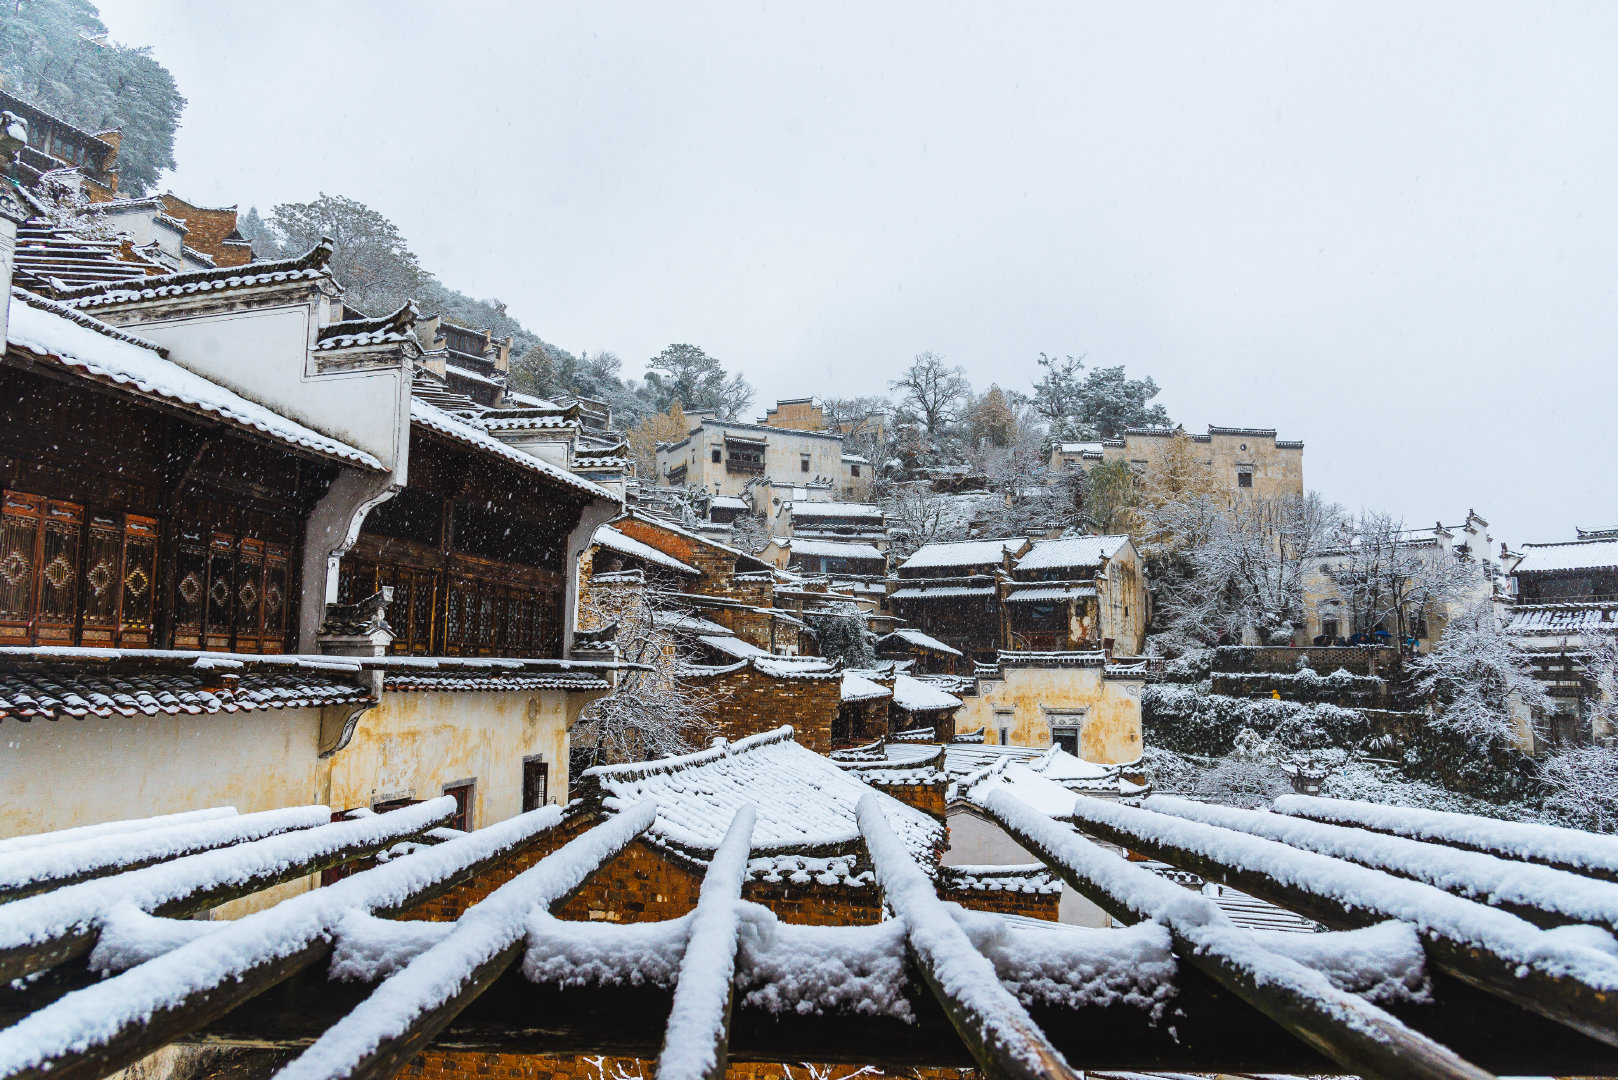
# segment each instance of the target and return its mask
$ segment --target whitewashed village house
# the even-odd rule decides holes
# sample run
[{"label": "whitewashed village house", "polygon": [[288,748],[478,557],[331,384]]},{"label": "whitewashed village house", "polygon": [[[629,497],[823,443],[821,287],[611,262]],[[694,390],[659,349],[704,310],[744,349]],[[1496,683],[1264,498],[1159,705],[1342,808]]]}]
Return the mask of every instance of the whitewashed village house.
[{"label": "whitewashed village house", "polygon": [[[28,191],[0,184],[0,277],[37,290],[10,289],[0,426],[0,720],[10,731],[0,762],[7,834],[229,803],[244,811],[310,802],[382,809],[450,792],[458,801],[457,825],[473,828],[567,794],[567,729],[587,701],[608,691],[614,666],[595,651],[571,657],[579,555],[598,525],[621,511],[619,494],[569,469],[598,444],[528,453],[516,447],[533,428],[583,435],[575,409],[530,403],[531,428],[498,422],[498,410],[456,394],[425,366],[412,307],[370,319],[345,309],[323,245],[297,259],[160,274],[149,262],[121,263],[115,244],[75,243],[70,230],[42,225]],[[50,234],[52,244],[13,244],[19,226]],[[606,479],[623,464],[598,453],[592,462]]]}]

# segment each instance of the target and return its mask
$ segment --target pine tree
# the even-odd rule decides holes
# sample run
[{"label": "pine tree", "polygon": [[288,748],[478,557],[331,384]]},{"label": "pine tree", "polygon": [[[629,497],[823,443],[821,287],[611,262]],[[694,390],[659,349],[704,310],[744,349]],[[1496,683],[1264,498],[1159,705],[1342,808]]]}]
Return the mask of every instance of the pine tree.
[{"label": "pine tree", "polygon": [[141,195],[154,188],[162,172],[175,167],[174,141],[185,102],[171,73],[144,48],[132,48],[109,41],[97,8],[87,0],[11,0],[0,23],[0,75],[6,91],[89,132],[120,129],[121,142],[117,158],[120,194]]}]

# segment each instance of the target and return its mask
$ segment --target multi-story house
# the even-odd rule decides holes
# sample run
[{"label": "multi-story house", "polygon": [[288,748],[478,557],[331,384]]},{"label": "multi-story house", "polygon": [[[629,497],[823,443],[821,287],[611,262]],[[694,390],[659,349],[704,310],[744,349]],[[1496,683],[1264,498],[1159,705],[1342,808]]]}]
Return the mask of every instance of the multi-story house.
[{"label": "multi-story house", "polygon": [[[1228,489],[1232,497],[1247,495],[1263,498],[1303,495],[1304,489],[1302,466],[1303,442],[1278,440],[1276,430],[1209,426],[1206,434],[1186,436],[1212,467],[1219,483]],[[1124,461],[1142,472],[1161,461],[1169,441],[1183,432],[1176,428],[1139,428],[1126,430],[1120,439],[1089,443],[1061,443],[1052,448],[1049,465],[1053,471],[1081,468],[1087,471],[1102,462]]]},{"label": "multi-story house", "polygon": [[[588,701],[609,690],[614,666],[572,651],[578,555],[621,503],[612,490],[495,438],[468,397],[452,413],[414,396],[422,358],[411,306],[378,319],[349,318],[322,245],[301,258],[161,275],[114,246],[72,245],[69,230],[51,255],[50,293],[10,292],[0,386],[0,719],[16,719],[0,769],[6,834],[227,803],[245,810],[321,800],[337,808],[385,807],[451,792],[462,828],[494,821],[566,793],[568,727]],[[10,285],[15,226],[41,227],[24,192],[0,183],[0,279]]]},{"label": "multi-story house", "polygon": [[1618,633],[1618,529],[1580,530],[1573,541],[1525,544],[1520,552],[1505,552],[1511,584],[1506,631],[1532,654],[1536,677],[1542,681],[1554,705],[1547,731],[1553,746],[1612,740],[1618,733],[1595,719],[1590,706],[1601,691],[1586,674],[1586,662],[1592,647],[1610,642]]}]

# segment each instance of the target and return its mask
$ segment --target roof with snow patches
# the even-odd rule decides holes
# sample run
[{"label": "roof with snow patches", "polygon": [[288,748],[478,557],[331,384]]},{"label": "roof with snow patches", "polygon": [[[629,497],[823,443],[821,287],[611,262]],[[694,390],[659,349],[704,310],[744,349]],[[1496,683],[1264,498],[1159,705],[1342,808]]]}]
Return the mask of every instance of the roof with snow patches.
[{"label": "roof with snow patches", "polygon": [[1029,550],[1017,560],[1015,565],[1017,570],[1038,570],[1064,568],[1087,569],[1098,568],[1130,540],[1127,535],[1094,535],[1035,541]]},{"label": "roof with snow patches", "polygon": [[609,525],[603,525],[594,533],[593,542],[603,547],[685,575],[700,576],[700,570],[649,545],[626,535]]},{"label": "roof with snow patches", "polygon": [[42,362],[60,365],[95,379],[168,404],[183,407],[284,444],[297,451],[312,453],[378,472],[383,465],[374,456],[315,431],[170,361],[164,349],[84,314],[20,290],[12,290],[6,331],[7,345],[29,352]]},{"label": "roof with snow patches", "polygon": [[[543,1017],[545,1041],[581,1052],[657,1058],[665,1076],[701,1077],[714,1060],[798,1061],[807,1048],[833,1046],[884,1071],[924,1066],[1041,1080],[1124,1075],[1110,1069],[1484,1078],[1492,1074],[1596,1075],[1612,1071],[1618,962],[1612,951],[1618,838],[1546,826],[1289,795],[1265,813],[1155,796],[1138,805],[1071,792],[1023,763],[970,788],[980,812],[1046,867],[935,867],[939,824],[790,741],[790,729],[675,759],[591,771],[599,802],[540,807],[467,833],[443,828],[457,809],[447,796],[381,813],[302,805],[242,815],[221,807],[0,840],[0,946],[10,1010],[0,1036],[0,1075],[103,1077],[174,1042],[223,1041],[286,1051],[285,1080],[385,1078],[432,1040],[491,1053],[533,1053],[535,1016]],[[696,906],[619,907],[597,922],[551,915],[599,873],[629,876],[642,864],[615,861],[641,835],[702,874]],[[1053,870],[1135,925],[1092,930],[970,910],[974,890],[1044,890]],[[1310,934],[1253,933],[1200,888],[1210,881],[1352,929]],[[450,922],[395,918],[470,881],[498,887]],[[796,925],[820,884],[858,886],[861,904],[823,908],[838,925]],[[263,891],[337,865],[349,871],[334,883],[288,896]],[[236,919],[192,919],[223,899],[257,895],[259,909]],[[877,898],[894,916],[865,925]]]},{"label": "roof with snow patches", "polygon": [[1514,573],[1525,573],[1604,569],[1618,569],[1618,539],[1593,539],[1543,544],[1525,544],[1523,557],[1516,567]]},{"label": "roof with snow patches", "polygon": [[1028,542],[1025,538],[1005,538],[1000,539],[965,541],[928,544],[919,549],[900,564],[899,568],[907,570],[982,565],[1000,565],[1005,554],[1021,551]]}]

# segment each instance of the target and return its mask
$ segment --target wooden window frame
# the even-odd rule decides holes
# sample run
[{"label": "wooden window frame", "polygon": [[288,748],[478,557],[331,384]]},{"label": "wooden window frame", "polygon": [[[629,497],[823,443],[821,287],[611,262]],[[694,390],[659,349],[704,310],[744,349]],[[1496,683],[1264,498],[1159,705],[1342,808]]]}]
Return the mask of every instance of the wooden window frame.
[{"label": "wooden window frame", "polygon": [[442,794],[454,797],[457,802],[457,812],[445,825],[466,832],[472,832],[476,827],[476,806],[477,778],[465,778],[445,783],[442,787]]},{"label": "wooden window frame", "polygon": [[[549,764],[542,755],[529,755],[522,758],[522,811],[527,812],[547,805],[549,793]],[[538,779],[538,797],[536,800],[533,781],[536,775]]]}]

